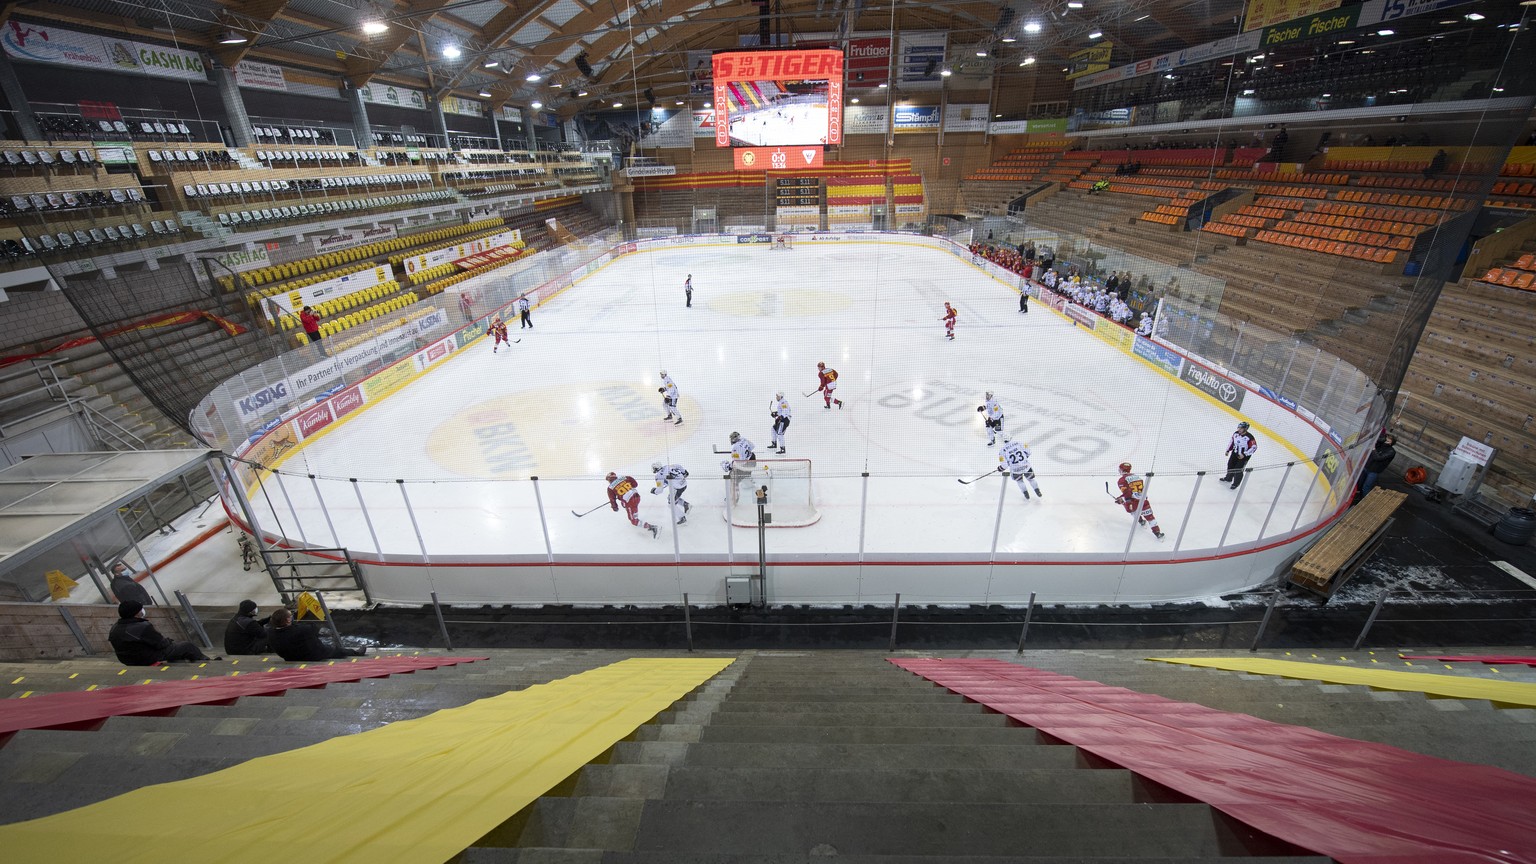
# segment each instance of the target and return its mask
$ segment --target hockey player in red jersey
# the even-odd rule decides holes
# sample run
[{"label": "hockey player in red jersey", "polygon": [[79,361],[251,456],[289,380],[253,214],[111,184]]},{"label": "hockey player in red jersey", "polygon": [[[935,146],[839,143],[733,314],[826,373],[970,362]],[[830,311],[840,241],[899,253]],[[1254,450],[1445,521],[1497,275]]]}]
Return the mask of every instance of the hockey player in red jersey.
[{"label": "hockey player in red jersey", "polygon": [[1139,475],[1132,473],[1132,467],[1129,462],[1119,464],[1119,476],[1117,483],[1121,495],[1114,500],[1123,506],[1126,512],[1137,516],[1139,522],[1148,526],[1157,539],[1162,540],[1165,536],[1159,527],[1149,502],[1146,501],[1144,479]]},{"label": "hockey player in red jersey", "polygon": [[658,527],[640,520],[638,514],[640,500],[637,481],[631,476],[620,476],[613,472],[609,472],[606,477],[610,507],[614,512],[618,512],[622,503],[630,523],[649,531],[654,538],[658,533]]},{"label": "hockey player in red jersey", "polygon": [[506,326],[500,318],[496,317],[491,324],[490,329],[494,339],[493,353],[497,353],[501,344],[508,343],[508,331]]},{"label": "hockey player in red jersey", "polygon": [[842,400],[833,397],[837,386],[838,374],[835,369],[828,368],[824,362],[817,363],[819,385],[816,392],[821,392],[824,396],[824,408],[830,409],[834,401],[840,410],[843,405]]},{"label": "hockey player in red jersey", "polygon": [[945,314],[940,320],[944,322],[946,330],[946,338],[952,342],[955,338],[954,333],[957,316],[957,312],[947,300],[945,303]]}]

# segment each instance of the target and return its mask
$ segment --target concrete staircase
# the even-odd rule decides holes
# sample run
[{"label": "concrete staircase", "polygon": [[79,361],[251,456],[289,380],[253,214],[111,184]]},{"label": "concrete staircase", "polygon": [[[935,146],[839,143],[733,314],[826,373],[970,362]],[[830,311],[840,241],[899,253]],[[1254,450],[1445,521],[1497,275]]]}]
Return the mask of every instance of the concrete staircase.
[{"label": "concrete staircase", "polygon": [[762,654],[745,655],[693,697],[613,749],[608,763],[589,765],[577,778],[459,856],[463,864],[499,862],[603,862],[609,864],[759,864],[827,859],[885,864],[928,862],[1241,861],[1263,854],[1268,862],[1324,864],[1328,859],[1295,850],[1119,769],[1092,764],[1079,753],[890,665],[877,653]]},{"label": "concrete staircase", "polygon": [[[743,652],[725,671],[456,857],[461,864],[579,862],[583,864],[795,864],[832,857],[855,864],[1130,864],[1134,862],[1325,864],[1328,860],[1261,835],[1211,809],[1033,731],[889,664],[878,651]],[[179,710],[175,717],[114,717],[95,732],[27,731],[0,747],[0,824],[58,812],[154,783],[168,782],[553,680],[652,651],[492,650],[480,663]],[[1448,758],[1491,764],[1536,776],[1536,711],[1148,662],[1146,651],[1010,651],[973,653],[1283,722]],[[0,665],[0,697],[281,667],[281,661],[241,657],[241,661],[127,670],[107,659]],[[1411,671],[1534,681],[1536,670],[1419,663]],[[1407,669],[1393,655],[1345,652],[1316,660],[1390,664]],[[1312,657],[1267,651],[1294,661]]]}]

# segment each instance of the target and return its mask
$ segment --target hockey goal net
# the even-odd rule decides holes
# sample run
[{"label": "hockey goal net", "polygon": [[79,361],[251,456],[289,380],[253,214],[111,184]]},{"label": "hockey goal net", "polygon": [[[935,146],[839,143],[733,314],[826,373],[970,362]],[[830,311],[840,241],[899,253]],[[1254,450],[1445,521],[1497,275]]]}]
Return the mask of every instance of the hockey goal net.
[{"label": "hockey goal net", "polygon": [[762,486],[767,488],[765,512],[768,527],[805,527],[816,523],[821,517],[815,501],[812,464],[810,459],[758,459],[747,477],[728,479],[727,497],[734,500],[726,511],[731,524],[740,527],[754,527],[758,524],[755,491]]},{"label": "hockey goal net", "polygon": [[793,238],[789,235],[776,235],[771,246],[772,249],[793,249]]}]

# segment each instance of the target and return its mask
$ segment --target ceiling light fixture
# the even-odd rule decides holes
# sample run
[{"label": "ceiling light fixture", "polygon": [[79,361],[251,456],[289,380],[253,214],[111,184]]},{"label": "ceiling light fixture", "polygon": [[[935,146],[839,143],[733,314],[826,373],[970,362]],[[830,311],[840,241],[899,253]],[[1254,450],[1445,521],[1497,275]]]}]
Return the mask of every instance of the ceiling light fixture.
[{"label": "ceiling light fixture", "polygon": [[1088,34],[1088,38],[1091,40],[1095,40],[1101,38],[1104,34],[1100,31],[1093,31]]},{"label": "ceiling light fixture", "polygon": [[1339,40],[1336,44],[1343,46],[1351,45],[1356,44],[1356,40]]},{"label": "ceiling light fixture", "polygon": [[1375,35],[1382,37],[1385,37],[1395,35],[1395,31],[1390,29],[1384,29],[1377,31]]},{"label": "ceiling light fixture", "polygon": [[855,97],[850,100],[851,104],[859,104],[860,100],[856,97]]},{"label": "ceiling light fixture", "polygon": [[624,107],[622,101],[616,101],[612,103],[612,107],[616,109]]},{"label": "ceiling light fixture", "polygon": [[1042,26],[1040,23],[1031,21],[1025,24],[1023,29],[1026,33],[1033,34],[1037,34],[1041,32]]},{"label": "ceiling light fixture", "polygon": [[461,57],[462,53],[461,49],[457,46],[451,44],[444,47],[442,53],[445,58],[452,60]]},{"label": "ceiling light fixture", "polygon": [[530,103],[530,108],[533,110],[538,110],[543,108],[544,106],[542,102],[536,100]]},{"label": "ceiling light fixture", "polygon": [[1071,0],[1067,4],[1067,9],[1078,10],[1084,8],[1085,3],[1080,0]]},{"label": "ceiling light fixture", "polygon": [[676,100],[674,105],[680,107],[684,105],[684,102],[681,100]]},{"label": "ceiling light fixture", "polygon": [[542,75],[536,72],[532,72],[525,76],[525,81],[530,82],[537,82],[542,80]]},{"label": "ceiling light fixture", "polygon": [[988,56],[988,52],[983,49],[978,49],[975,53],[977,57],[984,58]]},{"label": "ceiling light fixture", "polygon": [[219,44],[228,45],[236,45],[248,42],[247,37],[237,31],[232,30],[226,30],[219,40]]},{"label": "ceiling light fixture", "polygon": [[499,67],[500,64],[498,60],[492,60],[483,61],[482,67],[487,69]]},{"label": "ceiling light fixture", "polygon": [[1022,67],[1031,65],[1036,62],[1036,57],[1032,56],[1026,56],[1018,65]]},{"label": "ceiling light fixture", "polygon": [[1133,20],[1133,23],[1137,23],[1141,21],[1146,20],[1151,17],[1150,14],[1146,14],[1139,17]]},{"label": "ceiling light fixture", "polygon": [[487,90],[483,89],[478,91],[478,95],[483,98],[490,98],[492,94]]},{"label": "ceiling light fixture", "polygon": [[939,73],[943,77],[949,77],[953,74],[952,70],[946,67]]},{"label": "ceiling light fixture", "polygon": [[879,89],[888,89],[888,82],[881,82],[877,85]]},{"label": "ceiling light fixture", "polygon": [[1016,37],[1010,36],[1006,36],[1001,39],[1001,41],[1006,44],[1011,44],[1016,42]]},{"label": "ceiling light fixture", "polygon": [[588,91],[581,89],[576,94],[578,98],[585,97],[589,95]]},{"label": "ceiling light fixture", "polygon": [[378,35],[384,33],[389,29],[387,24],[379,21],[365,21],[361,27],[361,31],[366,35]]},{"label": "ceiling light fixture", "polygon": [[1321,96],[1323,98],[1331,98],[1332,93],[1322,93]]},{"label": "ceiling light fixture", "polygon": [[1465,14],[1464,19],[1471,21],[1479,21],[1484,20],[1486,16],[1476,12]]}]

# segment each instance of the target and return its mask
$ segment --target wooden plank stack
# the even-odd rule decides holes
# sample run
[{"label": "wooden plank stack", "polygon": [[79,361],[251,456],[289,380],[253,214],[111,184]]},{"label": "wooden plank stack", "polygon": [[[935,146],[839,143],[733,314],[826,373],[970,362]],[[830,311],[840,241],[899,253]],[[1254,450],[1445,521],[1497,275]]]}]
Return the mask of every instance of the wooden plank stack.
[{"label": "wooden plank stack", "polygon": [[1291,580],[1297,584],[1318,589],[1324,589],[1338,573],[1388,520],[1405,498],[1407,494],[1378,487],[1357,504],[1293,565]]}]

